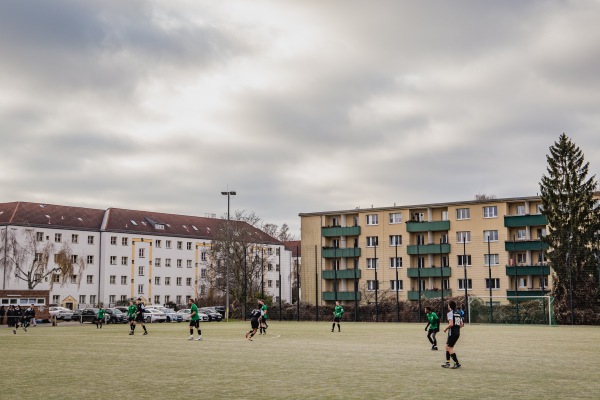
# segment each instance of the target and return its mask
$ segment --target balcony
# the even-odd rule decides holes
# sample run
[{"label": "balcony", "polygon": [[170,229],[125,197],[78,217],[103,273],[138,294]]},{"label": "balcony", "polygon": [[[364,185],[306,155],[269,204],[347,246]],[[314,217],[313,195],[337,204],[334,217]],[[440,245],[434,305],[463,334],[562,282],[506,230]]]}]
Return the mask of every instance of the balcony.
[{"label": "balcony", "polygon": [[448,231],[450,228],[450,221],[433,221],[431,222],[408,222],[406,227],[408,232],[418,232],[439,231]]},{"label": "balcony", "polygon": [[337,275],[335,270],[322,270],[322,278],[325,279],[339,279],[354,279],[356,274],[356,278],[359,279],[361,278],[361,270],[359,269],[353,270],[355,269],[348,269],[344,270],[337,270]]},{"label": "balcony", "polygon": [[[359,292],[344,292],[338,291],[337,294],[337,300],[344,301],[354,301],[356,296],[356,300],[360,301],[361,299],[361,293]],[[336,300],[335,296],[335,292],[322,292],[322,300],[327,301],[332,301]]]},{"label": "balcony", "polygon": [[[550,293],[550,290],[531,290],[525,289],[523,290],[516,291],[512,290],[507,290],[506,292],[509,297],[513,296],[517,296],[525,298],[528,297],[542,296],[546,295]],[[513,298],[511,299],[508,300],[514,301],[515,299]]]},{"label": "balcony", "polygon": [[540,250],[547,250],[549,246],[545,243],[540,240],[518,240],[516,241],[505,241],[505,251],[525,251],[529,250],[533,251]]},{"label": "balcony", "polygon": [[[443,253],[441,254],[446,254],[450,253],[450,244],[438,244],[416,245],[411,245],[407,246],[407,254],[411,255],[415,255],[438,254]],[[418,252],[417,250],[418,247]]]},{"label": "balcony", "polygon": [[360,226],[343,227],[339,226],[333,227],[322,227],[322,237],[330,237],[351,236],[359,236],[361,232]]},{"label": "balcony", "polygon": [[535,226],[546,226],[548,222],[546,216],[539,214],[535,214],[531,215],[504,216],[504,226],[510,228],[514,227]]},{"label": "balcony", "polygon": [[522,266],[506,266],[506,275],[509,276],[530,276],[528,275],[535,276],[546,276],[550,274],[550,267],[547,265],[541,266],[527,265]]},{"label": "balcony", "polygon": [[451,277],[451,267],[446,267],[440,268],[436,267],[434,268],[407,268],[407,276],[411,278],[418,278],[419,274],[421,278],[436,277],[442,277],[442,271],[444,277]]},{"label": "balcony", "polygon": [[324,247],[322,250],[322,257],[327,258],[352,258],[361,256],[361,249],[357,247],[349,248],[342,248]]},{"label": "balcony", "polygon": [[[442,290],[422,290],[421,293],[421,297],[427,299],[441,298],[442,294]],[[408,291],[408,300],[416,301],[419,300],[419,291]],[[452,289],[445,289],[443,292],[444,297],[452,297]]]}]

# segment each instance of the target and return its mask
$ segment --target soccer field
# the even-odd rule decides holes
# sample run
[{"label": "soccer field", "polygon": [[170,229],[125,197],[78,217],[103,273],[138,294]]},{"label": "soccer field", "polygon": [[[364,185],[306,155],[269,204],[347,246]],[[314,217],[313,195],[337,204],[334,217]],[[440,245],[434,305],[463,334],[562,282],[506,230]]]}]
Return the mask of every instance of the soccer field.
[{"label": "soccer field", "polygon": [[202,328],[204,342],[188,341],[189,331],[186,323],[148,324],[149,336],[142,336],[139,326],[135,336],[128,336],[128,325],[109,325],[99,330],[92,324],[30,327],[26,333],[21,330],[15,335],[5,325],[0,331],[0,357],[4,371],[0,375],[0,399],[319,399],[417,399],[453,398],[468,399],[571,399],[598,398],[600,394],[600,327],[563,327],[499,325],[470,325],[463,328],[456,351],[463,368],[457,370],[443,369],[445,335],[438,333],[439,351],[431,351],[424,329],[426,324],[365,323],[342,322],[342,332],[330,332],[331,322],[271,322],[267,336],[256,335],[251,343],[243,335],[249,328],[249,322],[203,323]]}]

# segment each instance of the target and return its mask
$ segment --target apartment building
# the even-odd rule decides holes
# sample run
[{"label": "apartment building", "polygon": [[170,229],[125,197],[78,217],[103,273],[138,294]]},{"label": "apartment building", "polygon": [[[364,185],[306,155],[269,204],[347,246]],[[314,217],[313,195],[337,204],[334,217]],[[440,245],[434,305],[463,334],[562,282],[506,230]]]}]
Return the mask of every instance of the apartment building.
[{"label": "apartment building", "polygon": [[491,289],[494,303],[508,296],[537,296],[548,294],[552,284],[551,269],[543,256],[547,246],[539,239],[546,235],[547,219],[542,213],[540,197],[513,198],[402,206],[307,213],[301,213],[302,267],[302,300],[315,304],[331,304],[335,301],[368,303],[373,302],[376,291],[380,299],[387,297],[396,298],[396,290],[401,301],[464,295],[465,291],[470,295],[489,299]]},{"label": "apartment building", "polygon": [[[74,267],[65,282],[57,274],[47,276],[36,286],[35,290],[50,290],[50,302],[72,308],[103,304],[110,305],[119,300],[141,297],[147,302],[155,304],[175,303],[184,305],[189,298],[197,298],[207,295],[216,279],[211,249],[221,219],[113,208],[107,210],[23,202],[0,203],[0,229],[3,233],[4,243],[0,243],[0,289],[5,290],[26,290],[28,283],[15,277],[4,251],[9,246],[8,238],[13,237],[26,249],[28,240],[35,242],[26,256],[28,264],[42,257],[42,249],[47,249],[51,254],[48,264],[49,269],[56,267],[56,254],[67,249]],[[285,249],[284,244],[243,222],[232,221],[232,223],[247,225],[257,239],[252,248],[259,256],[264,269],[261,279],[264,293],[291,302],[291,252]]]}]

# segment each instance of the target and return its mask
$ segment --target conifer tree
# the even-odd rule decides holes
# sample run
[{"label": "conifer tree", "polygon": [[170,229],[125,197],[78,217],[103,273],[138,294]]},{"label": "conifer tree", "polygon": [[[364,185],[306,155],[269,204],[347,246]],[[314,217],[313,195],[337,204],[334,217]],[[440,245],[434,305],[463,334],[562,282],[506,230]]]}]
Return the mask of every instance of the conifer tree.
[{"label": "conifer tree", "polygon": [[540,186],[543,211],[548,221],[548,234],[543,240],[549,244],[547,255],[555,274],[553,289],[555,315],[559,323],[597,323],[600,300],[597,253],[598,245],[598,234],[600,227],[600,208],[594,196],[597,186],[595,176],[588,178],[589,163],[585,162],[583,152],[563,133],[550,149],[550,153],[547,157],[547,175],[542,176]]}]

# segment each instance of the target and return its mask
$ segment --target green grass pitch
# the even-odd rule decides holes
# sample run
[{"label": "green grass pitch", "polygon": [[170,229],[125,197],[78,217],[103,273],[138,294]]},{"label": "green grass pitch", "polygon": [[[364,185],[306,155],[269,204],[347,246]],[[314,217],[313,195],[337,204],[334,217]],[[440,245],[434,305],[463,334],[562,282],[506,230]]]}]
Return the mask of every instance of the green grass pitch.
[{"label": "green grass pitch", "polygon": [[342,322],[342,332],[330,332],[331,322],[287,322],[271,321],[267,336],[256,335],[251,343],[243,337],[250,326],[249,322],[202,323],[203,342],[188,342],[189,331],[186,323],[148,324],[149,336],[141,336],[142,329],[138,326],[135,336],[128,336],[128,325],[109,325],[100,330],[90,324],[68,324],[32,327],[15,335],[4,325],[0,330],[0,356],[3,372],[0,376],[0,399],[373,399],[596,399],[600,397],[600,327],[488,325],[466,325],[455,349],[463,368],[456,370],[443,369],[445,334],[438,333],[439,351],[431,351],[424,329],[426,324],[365,323]]}]

